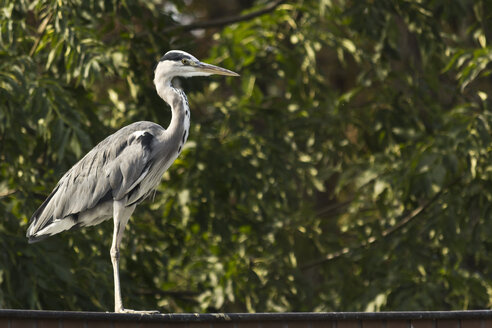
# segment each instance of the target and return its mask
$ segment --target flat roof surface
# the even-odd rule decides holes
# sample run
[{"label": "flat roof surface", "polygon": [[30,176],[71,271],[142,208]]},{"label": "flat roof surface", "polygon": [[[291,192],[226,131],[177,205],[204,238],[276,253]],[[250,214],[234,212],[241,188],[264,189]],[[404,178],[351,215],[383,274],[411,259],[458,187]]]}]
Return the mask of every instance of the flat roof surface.
[{"label": "flat roof surface", "polygon": [[248,322],[255,321],[268,322],[313,321],[376,320],[380,321],[391,320],[482,320],[488,319],[492,320],[492,310],[448,311],[424,311],[390,312],[296,312],[274,313],[177,313],[147,314],[124,314],[108,312],[51,311],[6,309],[0,309],[0,318],[40,320],[46,319],[55,320],[112,321],[142,321],[178,323],[206,322],[210,323],[217,322]]}]

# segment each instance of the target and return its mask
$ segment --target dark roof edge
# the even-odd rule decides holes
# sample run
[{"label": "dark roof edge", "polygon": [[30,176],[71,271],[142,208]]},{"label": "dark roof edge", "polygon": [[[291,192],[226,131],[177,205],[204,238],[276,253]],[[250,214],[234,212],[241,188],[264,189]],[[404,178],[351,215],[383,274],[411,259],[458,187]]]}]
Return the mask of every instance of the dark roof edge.
[{"label": "dark roof edge", "polygon": [[206,313],[202,314],[194,313],[177,313],[145,315],[139,314],[127,314],[104,312],[49,311],[33,310],[0,309],[0,318],[44,319],[87,320],[110,321],[147,321],[170,322],[189,322],[266,321],[313,321],[354,320],[413,320],[426,319],[430,320],[445,319],[492,319],[492,310],[449,311],[422,311],[394,312],[296,312],[274,313]]}]

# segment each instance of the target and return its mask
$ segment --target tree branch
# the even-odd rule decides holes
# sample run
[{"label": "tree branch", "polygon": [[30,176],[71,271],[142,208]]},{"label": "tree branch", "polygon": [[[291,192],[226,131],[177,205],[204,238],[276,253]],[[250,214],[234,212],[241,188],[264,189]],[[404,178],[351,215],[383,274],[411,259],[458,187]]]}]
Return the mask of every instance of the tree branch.
[{"label": "tree branch", "polygon": [[331,253],[327,255],[323,258],[309,263],[303,266],[301,266],[301,270],[305,270],[322,264],[341,257],[348,254],[352,253],[357,250],[364,248],[373,244],[380,240],[385,238],[391,235],[412,221],[420,214],[433,204],[433,203],[439,199],[439,197],[447,191],[454,185],[462,179],[459,177],[443,188],[432,197],[425,202],[414,209],[406,215],[393,226],[385,230],[381,234],[379,239],[373,236],[364,241],[357,245],[351,248],[347,247],[335,252]]},{"label": "tree branch", "polygon": [[230,17],[222,18],[214,20],[200,22],[196,22],[185,25],[172,26],[167,28],[162,31],[165,33],[174,32],[179,30],[181,32],[185,32],[200,29],[205,29],[209,28],[220,27],[244,21],[250,20],[259,16],[269,13],[273,11],[281,4],[286,0],[278,0],[273,2],[262,9],[248,14]]}]

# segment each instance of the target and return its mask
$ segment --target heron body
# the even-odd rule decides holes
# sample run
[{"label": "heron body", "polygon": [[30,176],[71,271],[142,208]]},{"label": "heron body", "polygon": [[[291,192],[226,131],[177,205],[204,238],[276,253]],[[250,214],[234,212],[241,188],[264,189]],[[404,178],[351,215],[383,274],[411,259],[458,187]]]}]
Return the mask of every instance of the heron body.
[{"label": "heron body", "polygon": [[[152,122],[136,122],[121,129],[101,142],[75,165],[62,177],[52,193],[34,214],[32,223],[29,229],[29,242],[35,242],[52,235],[75,227],[92,226],[112,217],[114,200],[122,201],[126,207],[138,204],[158,185],[163,174],[177,157],[187,137],[188,133],[184,125],[179,125],[178,130],[173,133]],[[177,139],[169,141],[169,137],[178,139],[180,131],[183,136],[180,143]],[[157,151],[159,147],[164,149]]]},{"label": "heron body", "polygon": [[194,56],[182,51],[174,50],[166,53],[156,66],[154,82],[158,95],[171,106],[172,117],[169,127],[165,129],[156,123],[144,121],[134,123],[122,128],[102,141],[89,152],[62,177],[52,192],[33,215],[26,235],[30,243],[38,241],[63,231],[79,227],[95,225],[113,217],[114,227],[111,255],[115,285],[115,312],[137,312],[123,308],[121,297],[119,277],[119,249],[124,229],[136,206],[152,193],[159,183],[163,174],[180,154],[189,135],[190,111],[186,96],[183,91],[173,87],[171,81],[176,75],[185,77],[216,74],[238,76],[234,72],[198,61]]}]

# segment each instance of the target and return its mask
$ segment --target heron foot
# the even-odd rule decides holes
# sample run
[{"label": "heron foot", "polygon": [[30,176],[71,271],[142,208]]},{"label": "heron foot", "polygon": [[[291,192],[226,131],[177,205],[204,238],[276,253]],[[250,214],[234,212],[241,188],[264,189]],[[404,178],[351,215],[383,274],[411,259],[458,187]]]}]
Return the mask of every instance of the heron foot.
[{"label": "heron foot", "polygon": [[160,312],[156,310],[141,310],[125,309],[121,309],[117,311],[114,312],[121,313],[139,314],[146,315],[159,314]]}]

